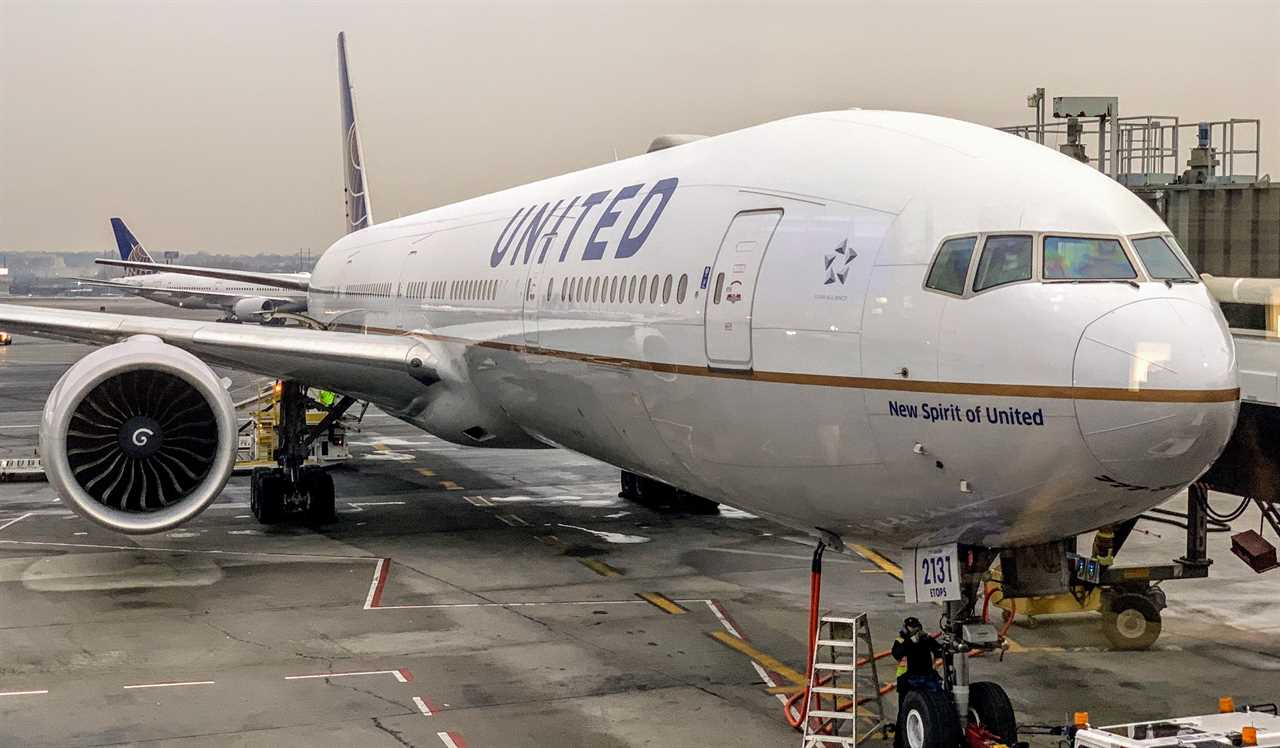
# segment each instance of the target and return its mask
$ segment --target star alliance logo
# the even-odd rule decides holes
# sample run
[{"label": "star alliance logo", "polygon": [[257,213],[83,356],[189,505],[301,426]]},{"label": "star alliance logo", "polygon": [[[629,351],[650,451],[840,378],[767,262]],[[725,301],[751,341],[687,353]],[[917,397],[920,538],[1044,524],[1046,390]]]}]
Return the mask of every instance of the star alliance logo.
[{"label": "star alliance logo", "polygon": [[845,283],[849,274],[852,262],[857,256],[856,251],[848,246],[848,242],[845,238],[831,253],[824,256],[824,260],[826,271],[826,278],[823,285],[832,285],[838,281],[841,285]]}]

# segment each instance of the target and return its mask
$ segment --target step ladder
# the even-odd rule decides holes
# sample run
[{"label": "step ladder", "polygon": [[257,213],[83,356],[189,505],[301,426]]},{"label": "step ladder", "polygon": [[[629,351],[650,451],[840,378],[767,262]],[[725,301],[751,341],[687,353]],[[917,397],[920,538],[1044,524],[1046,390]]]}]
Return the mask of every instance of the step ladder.
[{"label": "step ladder", "polygon": [[856,746],[879,731],[883,732],[888,726],[867,615],[859,614],[855,616],[824,615],[820,618],[807,690],[802,748],[824,748],[832,746]]}]

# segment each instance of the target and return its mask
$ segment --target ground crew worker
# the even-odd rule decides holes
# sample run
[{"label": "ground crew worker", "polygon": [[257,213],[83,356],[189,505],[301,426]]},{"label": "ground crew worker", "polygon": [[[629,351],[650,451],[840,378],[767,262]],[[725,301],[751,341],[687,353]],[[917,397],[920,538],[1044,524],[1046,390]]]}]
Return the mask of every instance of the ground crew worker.
[{"label": "ground crew worker", "polygon": [[895,739],[895,747],[900,748],[905,744],[903,739],[905,714],[903,708],[906,694],[914,690],[942,690],[942,682],[934,667],[935,660],[943,654],[942,647],[936,639],[926,634],[920,621],[913,616],[905,619],[901,630],[891,649],[891,656],[898,661],[896,681],[899,709]]}]

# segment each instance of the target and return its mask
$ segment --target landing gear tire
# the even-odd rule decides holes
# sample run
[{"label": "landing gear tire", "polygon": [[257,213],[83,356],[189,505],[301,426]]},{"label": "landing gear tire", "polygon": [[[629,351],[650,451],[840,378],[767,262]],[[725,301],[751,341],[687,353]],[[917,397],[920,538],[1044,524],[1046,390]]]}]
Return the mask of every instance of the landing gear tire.
[{"label": "landing gear tire", "polygon": [[1103,632],[1114,648],[1120,650],[1146,650],[1159,638],[1162,627],[1161,615],[1158,606],[1149,596],[1140,593],[1133,592],[1120,594],[1103,602]]},{"label": "landing gear tire", "polygon": [[299,483],[300,492],[304,493],[307,497],[307,504],[306,515],[307,521],[313,524],[325,524],[336,521],[335,494],[332,476],[321,468],[303,468]]},{"label": "landing gear tire", "polygon": [[268,468],[254,468],[251,478],[250,507],[254,517],[262,524],[273,524],[279,522],[284,514],[284,499],[289,487],[288,480],[281,470]]},{"label": "landing gear tire", "polygon": [[961,739],[958,720],[950,695],[941,691],[911,691],[904,698],[898,730],[901,737],[901,748],[956,748]]},{"label": "landing gear tire", "polygon": [[1005,745],[1012,746],[1018,742],[1016,719],[1010,699],[1004,689],[994,682],[976,682],[971,684],[969,698],[970,720],[976,723],[1000,738]]}]

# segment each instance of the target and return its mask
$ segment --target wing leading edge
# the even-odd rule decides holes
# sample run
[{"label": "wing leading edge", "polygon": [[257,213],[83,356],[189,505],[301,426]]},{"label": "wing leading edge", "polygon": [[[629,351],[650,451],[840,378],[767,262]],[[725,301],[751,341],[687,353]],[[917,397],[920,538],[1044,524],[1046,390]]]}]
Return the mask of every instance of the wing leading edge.
[{"label": "wing leading edge", "polygon": [[212,364],[217,364],[273,377],[294,379],[399,409],[420,394],[423,388],[439,380],[438,359],[421,340],[407,335],[378,335],[293,328],[268,328],[201,321],[88,312],[14,305],[0,305],[0,327],[7,331],[88,344],[111,344],[136,335],[153,335]]}]

